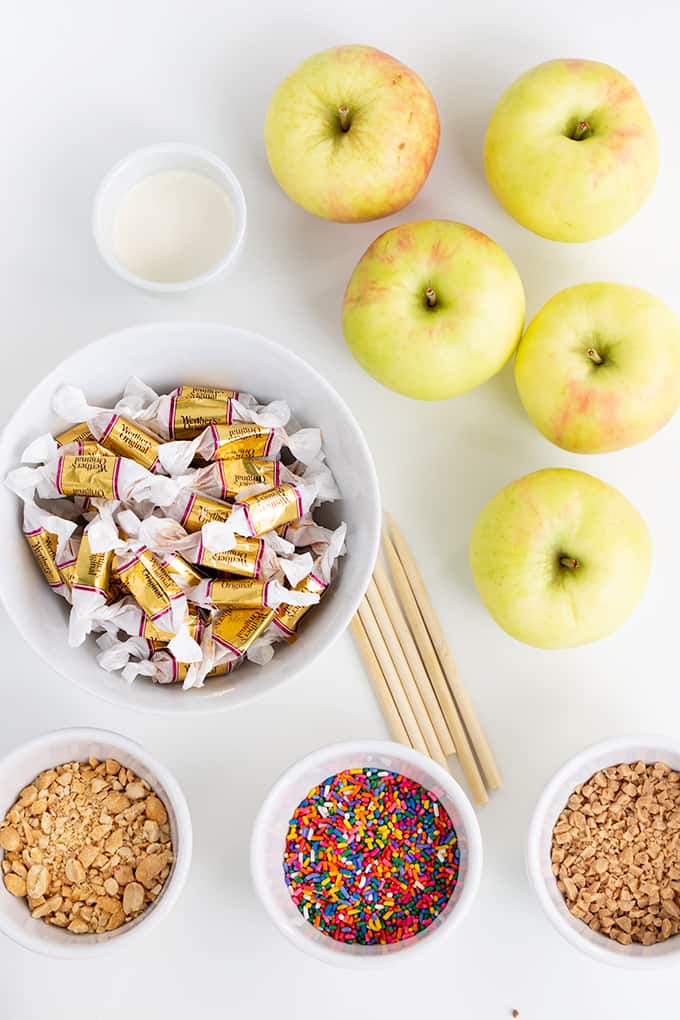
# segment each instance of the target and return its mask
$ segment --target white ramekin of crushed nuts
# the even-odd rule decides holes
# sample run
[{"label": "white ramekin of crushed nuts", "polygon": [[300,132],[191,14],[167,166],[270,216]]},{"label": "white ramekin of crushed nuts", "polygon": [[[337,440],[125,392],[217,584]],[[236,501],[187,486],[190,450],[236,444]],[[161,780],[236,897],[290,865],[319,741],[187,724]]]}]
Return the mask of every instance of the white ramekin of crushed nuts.
[{"label": "white ramekin of crushed nuts", "polygon": [[82,958],[100,955],[145,933],[172,909],[187,878],[192,854],[192,829],[189,811],[182,790],[170,772],[136,743],[116,733],[96,729],[74,728],[48,733],[23,744],[0,761],[0,930],[26,948],[45,955],[66,958]]},{"label": "white ramekin of crushed nuts", "polygon": [[680,739],[669,737],[631,736],[611,739],[590,747],[568,761],[549,782],[538,801],[530,824],[527,849],[527,874],[550,921],[573,946],[602,962],[633,969],[652,969],[677,965],[680,961]]}]

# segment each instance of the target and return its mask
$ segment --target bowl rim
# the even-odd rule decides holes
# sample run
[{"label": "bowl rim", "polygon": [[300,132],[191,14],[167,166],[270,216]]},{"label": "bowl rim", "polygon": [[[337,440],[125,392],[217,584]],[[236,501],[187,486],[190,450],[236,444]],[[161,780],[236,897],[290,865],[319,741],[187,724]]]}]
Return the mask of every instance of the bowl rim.
[{"label": "bowl rim", "polygon": [[140,759],[162,786],[175,815],[177,826],[177,846],[173,846],[174,867],[161,894],[148,914],[142,917],[139,923],[130,928],[122,927],[111,933],[109,938],[96,942],[79,943],[74,939],[73,947],[51,943],[32,934],[32,930],[17,926],[4,911],[0,909],[0,930],[15,943],[42,956],[65,959],[84,959],[102,956],[126,942],[137,939],[163,920],[175,905],[185,885],[190,869],[193,850],[193,832],[190,811],[183,790],[170,770],[159,761],[139,743],[115,731],[94,727],[81,726],[48,731],[19,744],[0,759],[0,767],[11,769],[15,762],[37,749],[45,750],[75,741],[107,742]]},{"label": "bowl rim", "polygon": [[[680,951],[680,934],[677,938],[677,951],[658,956],[646,956],[640,951],[634,955],[625,953],[626,948],[603,937],[601,945],[592,943],[576,929],[571,927],[561,915],[549,895],[542,876],[540,846],[542,824],[548,812],[548,807],[556,792],[575,769],[587,771],[589,762],[599,755],[621,753],[623,762],[627,751],[638,746],[657,746],[680,756],[680,740],[670,735],[652,734],[632,734],[605,739],[590,745],[566,760],[547,782],[536,803],[529,824],[526,843],[525,860],[528,879],[546,916],[554,928],[576,949],[601,963],[630,970],[661,970],[677,964]],[[598,770],[593,768],[591,774]],[[643,951],[645,947],[637,947]]]},{"label": "bowl rim", "polygon": [[[324,963],[350,969],[374,969],[392,966],[406,953],[411,957],[423,953],[450,936],[467,915],[478,892],[483,868],[483,843],[478,819],[470,799],[455,778],[438,763],[414,749],[390,740],[371,739],[341,742],[323,746],[299,759],[283,771],[262,801],[252,828],[249,853],[251,880],[260,903],[275,926],[293,945]],[[345,755],[349,758],[358,753],[388,754],[414,765],[431,775],[434,781],[444,787],[460,813],[470,849],[468,869],[461,894],[453,910],[439,926],[430,929],[425,938],[406,940],[403,952],[361,956],[339,953],[332,939],[321,942],[311,942],[282,923],[280,911],[272,902],[261,861],[269,824],[269,814],[281,791],[290,781],[301,778],[310,766],[318,766],[326,759]]]},{"label": "bowl rim", "polygon": [[[374,532],[369,554],[366,558],[354,598],[344,600],[345,610],[339,612],[334,631],[326,645],[311,654],[304,664],[289,670],[276,686],[284,686],[319,659],[346,630],[359,605],[370,580],[380,546],[381,512],[380,488],[374,460],[366,438],[354,414],[338,390],[313,366],[286,346],[257,332],[213,321],[182,320],[170,321],[155,320],[108,333],[75,350],[55,366],[29,390],[4,424],[0,433],[0,462],[6,445],[8,431],[15,422],[25,416],[27,406],[37,388],[56,383],[56,378],[77,361],[82,353],[99,347],[104,348],[128,334],[149,333],[162,329],[167,333],[186,330],[219,331],[226,329],[251,343],[256,342],[265,349],[281,353],[307,373],[325,390],[330,391],[345,415],[344,427],[352,430],[357,444],[362,450],[368,470],[364,486],[371,491],[376,511],[373,523],[367,515],[367,527],[373,527]],[[0,603],[26,644],[57,674],[87,693],[111,704],[153,714],[178,715],[186,710],[175,704],[150,705],[123,696],[119,689],[91,688],[77,676],[72,676],[50,660],[48,650],[34,643],[33,636],[14,613],[12,602],[0,583]],[[255,689],[235,707],[227,696],[197,699],[191,710],[197,714],[225,711],[251,703],[267,694],[269,689]]]},{"label": "bowl rim", "polygon": [[[247,224],[247,206],[245,196],[239,180],[228,164],[210,150],[192,144],[180,142],[159,142],[133,150],[119,159],[104,175],[94,194],[91,212],[91,228],[96,247],[102,259],[112,272],[128,283],[139,288],[156,293],[177,293],[201,287],[216,276],[233,266],[244,242]],[[141,161],[150,156],[163,154],[191,156],[208,164],[220,174],[234,207],[236,230],[224,254],[208,269],[199,275],[178,281],[166,282],[150,280],[128,270],[104,242],[100,220],[100,209],[106,194],[118,175],[136,162]]]}]

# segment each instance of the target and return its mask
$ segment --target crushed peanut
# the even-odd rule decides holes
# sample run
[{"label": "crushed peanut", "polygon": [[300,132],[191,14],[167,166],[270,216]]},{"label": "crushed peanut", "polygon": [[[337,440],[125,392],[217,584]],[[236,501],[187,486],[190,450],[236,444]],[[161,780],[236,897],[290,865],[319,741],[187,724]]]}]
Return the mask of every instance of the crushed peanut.
[{"label": "crushed peanut", "polygon": [[635,942],[647,946],[663,941],[680,932],[680,774],[661,762],[649,764],[640,762],[621,764],[596,772],[587,782],[576,787],[553,828],[551,853],[552,871],[570,912],[593,930],[626,945]]},{"label": "crushed peanut", "polygon": [[87,762],[69,762],[44,771],[23,789],[0,824],[1,867],[5,888],[15,897],[26,898],[32,917],[77,934],[111,932],[143,912],[158,897],[169,874],[174,859],[167,810],[145,781],[115,760],[98,761],[92,758]]}]

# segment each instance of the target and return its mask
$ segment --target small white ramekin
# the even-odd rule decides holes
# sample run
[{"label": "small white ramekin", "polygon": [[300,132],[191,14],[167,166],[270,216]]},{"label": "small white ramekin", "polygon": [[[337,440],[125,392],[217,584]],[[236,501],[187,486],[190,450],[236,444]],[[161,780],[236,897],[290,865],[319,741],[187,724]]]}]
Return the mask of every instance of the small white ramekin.
[{"label": "small white ramekin", "polygon": [[[180,143],[160,143],[135,151],[124,157],[111,168],[103,179],[94,197],[92,215],[92,227],[95,243],[102,258],[113,272],[129,283],[146,290],[161,293],[176,293],[199,287],[234,266],[245,239],[247,217],[245,197],[237,177],[221,159],[209,151],[192,145]],[[205,272],[193,278],[170,282],[154,281],[130,272],[117,258],[113,241],[113,226],[116,213],[121,201],[131,188],[152,174],[171,170],[192,171],[208,177],[226,193],[233,207],[235,221],[233,237],[223,256]]]},{"label": "small white ramekin", "polygon": [[602,769],[623,763],[642,761],[649,763],[661,761],[680,772],[680,739],[676,737],[634,735],[610,739],[589,747],[566,762],[547,784],[537,803],[529,827],[526,861],[529,880],[547,917],[560,934],[575,947],[598,961],[628,969],[648,970],[677,966],[680,962],[680,935],[647,948],[639,944],[622,945],[604,935],[595,932],[569,912],[552,871],[550,856],[553,827],[575,787]]},{"label": "small white ramekin", "polygon": [[[393,742],[375,740],[334,744],[312,753],[289,768],[274,785],[260,808],[252,833],[250,857],[252,879],[258,896],[273,922],[294,945],[320,960],[338,966],[369,969],[396,964],[403,952],[422,953],[450,935],[468,913],[478,889],[482,868],[482,845],[480,829],[471,803],[457,782],[439,765],[420,753]],[[341,943],[322,933],[305,920],[293,902],[284,879],[283,854],[289,821],[298,805],[313,787],[328,777],[347,768],[379,768],[399,773],[423,785],[437,797],[449,813],[458,837],[460,853],[459,881],[448,904],[432,924],[417,935],[401,942],[383,946],[364,946]]]},{"label": "small white ramekin", "polygon": [[188,807],[182,790],[170,772],[138,744],[119,734],[104,730],[80,727],[49,732],[21,745],[0,760],[0,818],[4,817],[20,790],[42,771],[58,764],[74,760],[85,761],[90,757],[115,759],[146,780],[165,805],[168,813],[175,861],[158,899],[138,917],[120,928],[108,933],[76,935],[31,917],[26,901],[10,895],[0,880],[0,931],[25,948],[46,956],[69,959],[83,959],[102,955],[137,938],[146,936],[173,908],[187,879],[192,855],[192,827]]}]

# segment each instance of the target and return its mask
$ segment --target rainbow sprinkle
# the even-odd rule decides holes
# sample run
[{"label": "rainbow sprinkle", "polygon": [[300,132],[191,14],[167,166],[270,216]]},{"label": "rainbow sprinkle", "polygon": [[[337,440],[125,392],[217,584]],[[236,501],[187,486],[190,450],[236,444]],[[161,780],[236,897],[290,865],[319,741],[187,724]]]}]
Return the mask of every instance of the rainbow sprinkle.
[{"label": "rainbow sprinkle", "polygon": [[294,903],[308,922],[337,941],[367,945],[394,943],[413,937],[432,923],[446,906],[458,881],[460,855],[455,829],[443,805],[420,784],[402,775],[374,768],[358,768],[342,771],[313,788],[296,809],[289,825],[283,857],[284,876]]}]

